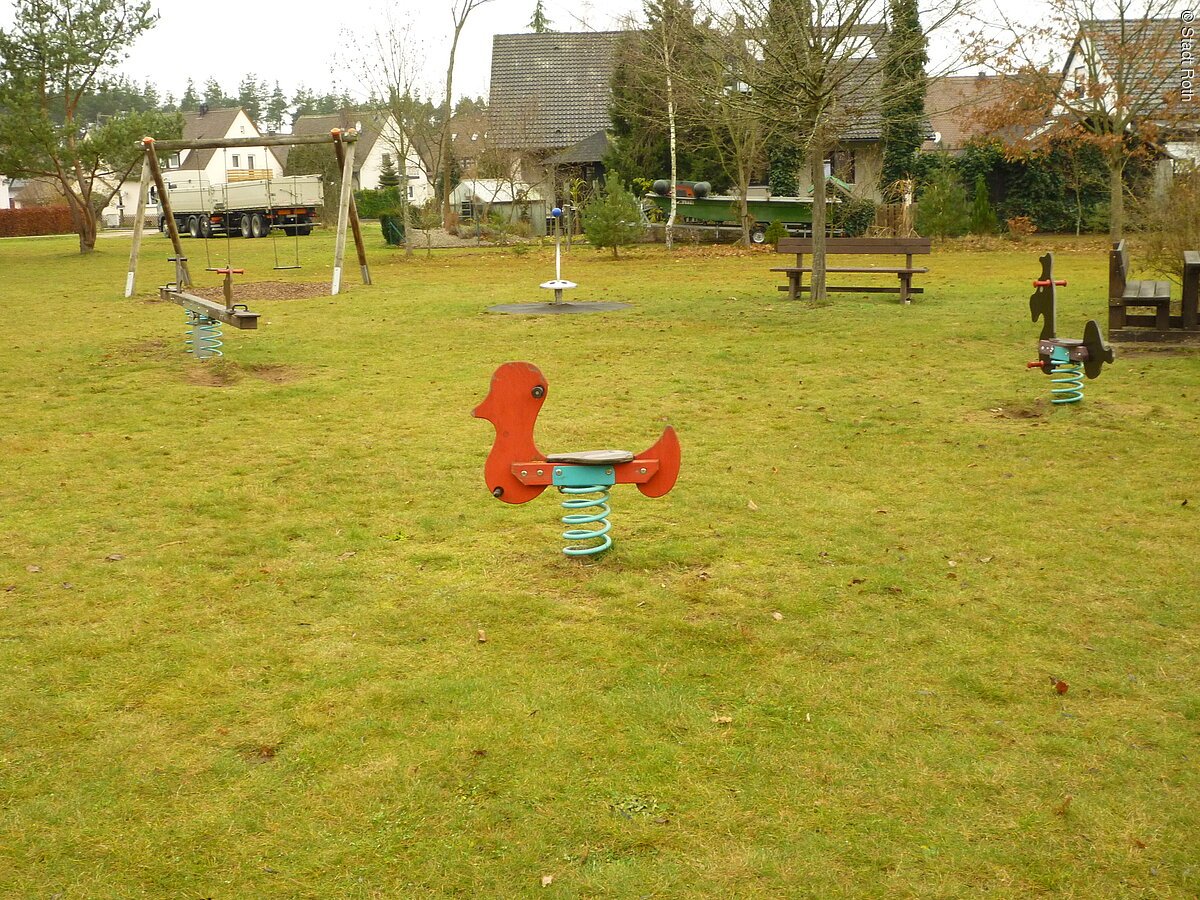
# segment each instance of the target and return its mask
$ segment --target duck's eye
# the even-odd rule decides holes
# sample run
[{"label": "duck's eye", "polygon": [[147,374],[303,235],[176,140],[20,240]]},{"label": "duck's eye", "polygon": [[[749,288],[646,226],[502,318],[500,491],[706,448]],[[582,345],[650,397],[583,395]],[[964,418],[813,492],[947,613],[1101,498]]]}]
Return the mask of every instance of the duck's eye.
[{"label": "duck's eye", "polygon": [[542,385],[537,385],[532,389],[531,393],[534,398],[542,398],[545,394],[545,389]]}]

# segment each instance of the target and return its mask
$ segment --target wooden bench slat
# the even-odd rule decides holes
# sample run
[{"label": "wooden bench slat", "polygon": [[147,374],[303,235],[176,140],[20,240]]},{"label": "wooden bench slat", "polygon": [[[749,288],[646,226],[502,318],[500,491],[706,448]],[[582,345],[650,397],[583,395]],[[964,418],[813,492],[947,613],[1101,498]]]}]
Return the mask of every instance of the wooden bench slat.
[{"label": "wooden bench slat", "polygon": [[[928,273],[929,269],[924,267],[826,267],[826,272],[839,273],[863,273],[870,274],[874,273],[885,274],[923,274]],[[787,273],[792,272],[805,273],[813,271],[811,266],[775,267],[769,271]]]},{"label": "wooden bench slat", "polygon": [[[902,293],[901,287],[873,286],[834,285],[826,285],[826,292],[876,293]],[[925,293],[923,287],[910,287],[906,293],[913,294]],[[811,292],[811,286],[806,284],[798,287],[799,292]],[[777,289],[781,291],[790,291],[790,285],[777,285]]]}]

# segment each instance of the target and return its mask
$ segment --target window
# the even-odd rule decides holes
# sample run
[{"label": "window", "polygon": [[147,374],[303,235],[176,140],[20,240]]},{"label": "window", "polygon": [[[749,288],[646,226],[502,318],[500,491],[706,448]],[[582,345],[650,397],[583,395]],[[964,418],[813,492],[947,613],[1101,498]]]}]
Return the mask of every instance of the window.
[{"label": "window", "polygon": [[240,156],[237,154],[233,154],[231,158],[232,166],[234,169],[239,167]]},{"label": "window", "polygon": [[468,219],[473,217],[473,206],[471,200],[468,199],[461,202],[460,207],[460,218]]},{"label": "window", "polygon": [[411,184],[408,187],[408,199],[414,199],[414,188]]},{"label": "window", "polygon": [[247,169],[253,170],[255,167],[255,159],[253,155],[247,155]]}]

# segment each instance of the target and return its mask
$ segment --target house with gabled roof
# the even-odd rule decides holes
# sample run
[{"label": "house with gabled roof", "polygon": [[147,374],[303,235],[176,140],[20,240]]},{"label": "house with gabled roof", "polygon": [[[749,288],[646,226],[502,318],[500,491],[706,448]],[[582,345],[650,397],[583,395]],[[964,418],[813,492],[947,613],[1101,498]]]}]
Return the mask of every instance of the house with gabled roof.
[{"label": "house with gabled roof", "polygon": [[[387,166],[393,166],[400,177],[402,185],[407,184],[408,200],[420,206],[434,194],[429,168],[410,136],[404,135],[394,115],[385,111],[347,110],[332,114],[300,116],[294,123],[293,135],[327,134],[336,129],[357,131],[358,137],[354,142],[353,185],[355,189],[376,189],[380,187],[380,176]],[[285,165],[291,148],[279,148]]]}]

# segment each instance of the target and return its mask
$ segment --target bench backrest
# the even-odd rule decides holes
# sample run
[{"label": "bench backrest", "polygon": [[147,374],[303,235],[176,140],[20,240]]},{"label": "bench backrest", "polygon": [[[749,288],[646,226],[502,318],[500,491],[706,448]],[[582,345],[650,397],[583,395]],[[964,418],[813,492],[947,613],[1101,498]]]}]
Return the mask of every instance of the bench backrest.
[{"label": "bench backrest", "polygon": [[[931,254],[931,239],[926,237],[881,238],[854,237],[850,238],[826,238],[826,254]],[[813,238],[785,237],[780,239],[776,251],[781,253],[812,254]]]},{"label": "bench backrest", "polygon": [[1113,249],[1110,252],[1110,264],[1109,293],[1110,299],[1117,299],[1122,297],[1126,288],[1129,259],[1125,242],[1123,239],[1113,245]]}]

